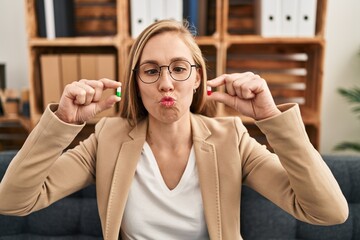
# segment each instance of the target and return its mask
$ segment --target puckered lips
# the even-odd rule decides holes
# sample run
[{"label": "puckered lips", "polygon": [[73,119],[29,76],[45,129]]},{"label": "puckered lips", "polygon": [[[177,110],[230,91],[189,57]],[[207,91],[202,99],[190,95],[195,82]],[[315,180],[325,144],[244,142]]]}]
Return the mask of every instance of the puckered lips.
[{"label": "puckered lips", "polygon": [[168,108],[173,106],[175,104],[176,100],[173,98],[168,96],[164,96],[166,97],[161,98],[160,103],[161,106],[166,107]]}]

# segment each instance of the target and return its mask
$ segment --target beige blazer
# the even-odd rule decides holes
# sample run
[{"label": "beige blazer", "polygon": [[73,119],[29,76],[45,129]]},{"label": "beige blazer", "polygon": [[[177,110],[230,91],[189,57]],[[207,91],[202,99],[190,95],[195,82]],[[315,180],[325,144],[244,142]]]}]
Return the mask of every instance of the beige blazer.
[{"label": "beige blazer", "polygon": [[[211,239],[242,239],[240,235],[240,202],[242,184],[248,185],[300,220],[318,224],[336,224],[346,220],[348,213],[347,203],[334,177],[318,153],[312,146],[306,134],[297,105],[279,106],[283,113],[276,117],[256,123],[266,135],[277,155],[271,153],[249,136],[240,119],[236,117],[220,118],[208,118],[203,116],[191,114],[193,141],[207,227]],[[0,185],[0,214],[25,215],[42,208],[92,183],[96,184],[98,205],[104,238],[114,240],[119,238],[119,232],[128,194],[145,139],[147,128],[147,121],[143,121],[135,128],[130,127],[125,119],[117,118],[104,118],[96,126],[95,133],[72,150],[62,153],[83,126],[62,123],[53,113],[57,105],[51,105],[44,113],[39,123],[29,136],[24,145],[10,165]]]}]

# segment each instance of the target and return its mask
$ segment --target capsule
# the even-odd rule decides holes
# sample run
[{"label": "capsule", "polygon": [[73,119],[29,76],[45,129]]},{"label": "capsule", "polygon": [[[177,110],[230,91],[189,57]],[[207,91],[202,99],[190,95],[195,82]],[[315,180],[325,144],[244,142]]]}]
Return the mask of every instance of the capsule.
[{"label": "capsule", "polygon": [[209,86],[207,86],[207,94],[209,97],[212,93],[212,88]]},{"label": "capsule", "polygon": [[118,87],[116,90],[116,96],[121,97],[121,87]]}]

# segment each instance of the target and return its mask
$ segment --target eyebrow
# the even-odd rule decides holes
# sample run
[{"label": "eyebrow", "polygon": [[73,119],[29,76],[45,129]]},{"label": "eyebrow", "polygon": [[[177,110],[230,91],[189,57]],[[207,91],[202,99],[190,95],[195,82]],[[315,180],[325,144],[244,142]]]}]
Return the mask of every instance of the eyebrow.
[{"label": "eyebrow", "polygon": [[[176,58],[172,58],[170,59],[170,63],[171,63],[175,61],[181,60],[185,60],[189,62],[191,61],[184,57],[174,57]],[[151,59],[147,60],[146,60],[138,64],[141,65],[147,63],[151,63],[158,64],[159,66],[159,62],[155,60],[149,60]]]}]

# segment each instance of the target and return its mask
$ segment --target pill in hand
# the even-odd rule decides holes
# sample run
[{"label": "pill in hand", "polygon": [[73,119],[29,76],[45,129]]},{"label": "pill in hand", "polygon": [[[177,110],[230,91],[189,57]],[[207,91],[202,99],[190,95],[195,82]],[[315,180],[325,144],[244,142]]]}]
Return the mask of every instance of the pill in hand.
[{"label": "pill in hand", "polygon": [[209,97],[212,93],[212,88],[209,86],[207,86],[207,94]]},{"label": "pill in hand", "polygon": [[116,96],[121,97],[121,87],[118,87],[116,90]]}]

